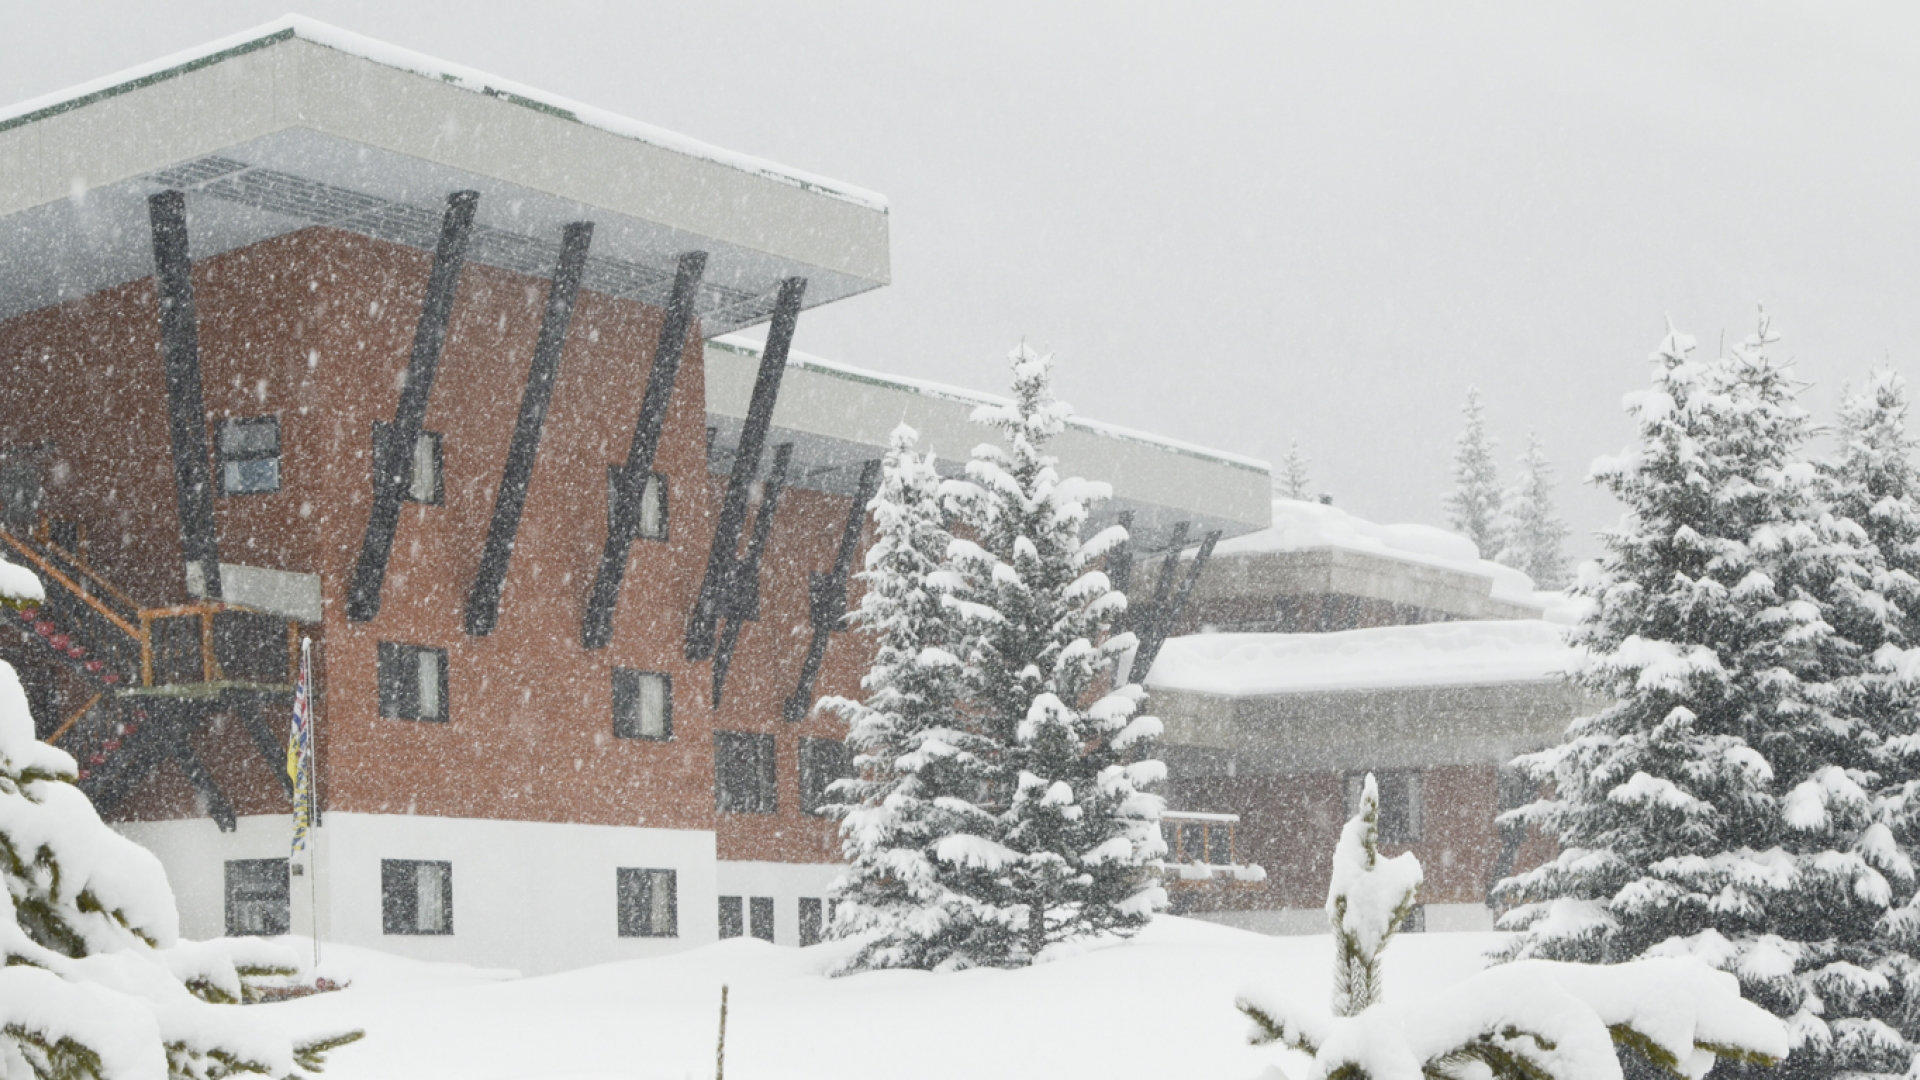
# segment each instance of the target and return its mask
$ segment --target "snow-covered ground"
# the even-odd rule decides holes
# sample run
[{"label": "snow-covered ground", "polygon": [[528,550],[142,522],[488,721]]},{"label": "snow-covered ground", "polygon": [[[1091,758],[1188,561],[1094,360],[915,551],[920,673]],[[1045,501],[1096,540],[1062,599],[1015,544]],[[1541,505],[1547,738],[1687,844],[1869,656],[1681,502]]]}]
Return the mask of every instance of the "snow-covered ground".
[{"label": "snow-covered ground", "polygon": [[[1324,1003],[1331,987],[1332,942],[1329,936],[1276,938],[1175,917],[1162,917],[1130,942],[1101,945],[1027,970],[950,973],[880,972],[835,979],[822,974],[846,946],[838,942],[801,950],[739,938],[661,958],[620,962],[526,980],[474,968],[408,961],[365,950],[328,947],[320,970],[353,983],[341,992],[259,1007],[294,1031],[351,1026],[365,1029],[366,1039],[331,1053],[327,1080],[513,1080],[545,1076],[589,1080],[713,1077],[720,985],[729,985],[726,1074],[739,1080],[776,1078],[1012,1080],[1070,1078],[1258,1077],[1282,1052],[1245,1045],[1249,1022],[1233,1007],[1237,992],[1257,986]],[[1476,972],[1499,935],[1462,933],[1398,936],[1386,956],[1389,996],[1442,987]]]}]

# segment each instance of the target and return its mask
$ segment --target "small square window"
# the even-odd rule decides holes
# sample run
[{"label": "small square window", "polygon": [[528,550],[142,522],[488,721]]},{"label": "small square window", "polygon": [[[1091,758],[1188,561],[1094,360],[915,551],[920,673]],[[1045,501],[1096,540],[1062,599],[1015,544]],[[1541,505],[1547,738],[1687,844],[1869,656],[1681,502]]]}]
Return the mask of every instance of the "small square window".
[{"label": "small square window", "polygon": [[288,933],[290,926],[290,894],[289,861],[285,859],[260,859],[256,860],[233,860],[225,862],[225,894],[226,932],[228,936],[275,935]]},{"label": "small square window", "polygon": [[447,719],[448,686],[447,655],[444,649],[385,642],[380,642],[378,655],[381,716],[385,717],[425,721],[443,722]]},{"label": "small square window", "polygon": [[281,447],[279,418],[275,416],[225,419],[219,422],[216,439],[217,454],[220,465],[220,485],[222,494],[229,495],[278,492],[281,486]]},{"label": "small square window", "polygon": [[[1375,772],[1380,798],[1378,838],[1383,843],[1408,844],[1421,840],[1422,808],[1421,776],[1417,771]],[[1359,801],[1364,785],[1365,773],[1355,773],[1347,776],[1347,815],[1350,819],[1359,809]]]},{"label": "small square window", "polygon": [[[410,484],[404,495],[406,501],[439,506],[444,500],[442,433],[421,430],[416,439],[412,455],[412,474]],[[374,421],[375,461],[379,460],[378,447],[392,429],[392,423],[388,421]]]},{"label": "small square window", "polygon": [[743,898],[739,896],[724,896],[718,896],[718,936],[722,939],[741,937],[745,932],[745,922],[743,912]]},{"label": "small square window", "polygon": [[669,869],[618,868],[617,874],[618,934],[623,937],[677,937],[677,872]]},{"label": "small square window", "polygon": [[735,813],[774,813],[776,809],[775,770],[775,739],[773,735],[728,731],[715,732],[715,760],[716,806],[719,811]]},{"label": "small square window", "polygon": [[803,810],[810,814],[821,814],[826,806],[838,801],[828,789],[835,781],[852,776],[851,754],[845,743],[834,739],[803,737],[799,741],[799,771]]},{"label": "small square window", "polygon": [[799,944],[803,947],[817,944],[824,939],[824,904],[820,898],[803,897],[798,900],[798,926]]},{"label": "small square window", "polygon": [[381,860],[383,933],[391,935],[451,935],[453,931],[451,884],[451,863],[443,861]]},{"label": "small square window", "polygon": [[612,677],[614,735],[622,738],[656,740],[666,740],[672,738],[672,702],[670,677],[666,674],[647,672],[624,668],[615,668]]},{"label": "small square window", "polygon": [[749,902],[750,932],[752,937],[771,943],[775,940],[774,919],[774,899],[770,897],[752,897]]},{"label": "small square window", "polygon": [[[652,473],[649,478],[639,509],[638,539],[666,541],[668,538],[668,480],[662,473]],[[622,471],[620,466],[609,466],[610,507],[619,501],[614,496],[613,488],[619,481]]]}]

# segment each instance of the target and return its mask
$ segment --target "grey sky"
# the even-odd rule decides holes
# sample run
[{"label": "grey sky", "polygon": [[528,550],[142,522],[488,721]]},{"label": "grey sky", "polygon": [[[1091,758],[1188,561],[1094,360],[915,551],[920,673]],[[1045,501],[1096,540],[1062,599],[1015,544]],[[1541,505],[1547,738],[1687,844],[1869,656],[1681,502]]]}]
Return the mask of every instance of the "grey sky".
[{"label": "grey sky", "polygon": [[[892,201],[894,285],[804,318],[798,347],[852,363],[994,390],[1004,385],[1004,351],[1021,337],[1060,355],[1061,393],[1086,415],[1274,460],[1296,436],[1341,504],[1377,520],[1438,521],[1459,400],[1478,383],[1507,468],[1535,425],[1562,474],[1562,503],[1579,533],[1609,524],[1617,511],[1578,482],[1591,458],[1626,444],[1620,396],[1641,385],[1668,314],[1710,350],[1751,328],[1755,302],[1766,301],[1823,418],[1840,383],[1887,359],[1911,375],[1920,328],[1920,8],[1737,3],[1180,5],[665,3],[312,3],[302,14],[730,147],[880,191]],[[8,3],[0,51],[0,100],[32,97],[268,21],[287,3]]]}]

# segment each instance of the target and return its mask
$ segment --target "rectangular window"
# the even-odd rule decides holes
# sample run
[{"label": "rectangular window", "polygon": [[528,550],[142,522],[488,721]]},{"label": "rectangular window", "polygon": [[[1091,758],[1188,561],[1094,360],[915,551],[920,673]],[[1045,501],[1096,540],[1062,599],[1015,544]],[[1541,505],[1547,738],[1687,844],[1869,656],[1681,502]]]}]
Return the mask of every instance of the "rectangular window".
[{"label": "rectangular window", "polygon": [[[1421,839],[1422,809],[1421,776],[1416,770],[1375,773],[1380,797],[1378,835],[1380,842],[1400,844],[1414,843]],[[1365,774],[1360,773],[1347,776],[1347,814],[1349,818],[1358,811]]]},{"label": "rectangular window", "polygon": [[618,737],[634,739],[665,740],[672,738],[672,708],[671,683],[669,675],[615,667],[612,676],[613,713],[614,734]]},{"label": "rectangular window", "polygon": [[386,642],[380,642],[378,649],[380,708],[382,717],[441,722],[447,719],[448,687],[447,652],[443,649]]},{"label": "rectangular window", "polygon": [[775,940],[774,923],[774,899],[770,897],[751,897],[750,902],[750,932],[753,937],[771,943]]},{"label": "rectangular window", "polygon": [[743,915],[743,898],[739,896],[723,896],[718,896],[718,919],[719,937],[723,939],[741,937],[745,932],[745,923]]},{"label": "rectangular window", "polygon": [[803,810],[810,814],[820,814],[826,806],[838,800],[828,792],[829,787],[834,781],[852,776],[851,753],[845,743],[834,739],[803,737],[799,740],[799,772]]},{"label": "rectangular window", "polygon": [[[638,537],[642,539],[664,541],[668,539],[668,481],[662,473],[652,473],[649,479],[639,508]],[[609,466],[610,507],[618,501],[613,498],[613,487],[618,481],[621,471],[619,466]]]},{"label": "rectangular window", "polygon": [[775,776],[775,737],[770,734],[722,731],[715,733],[715,760],[716,804],[718,811],[736,813],[774,813],[776,809]]},{"label": "rectangular window", "polygon": [[669,869],[618,868],[617,876],[618,934],[623,937],[677,937],[677,872]]},{"label": "rectangular window", "polygon": [[288,933],[290,926],[290,895],[289,860],[283,859],[234,860],[225,862],[225,898],[226,932],[228,936],[275,935]]},{"label": "rectangular window", "polygon": [[277,492],[281,486],[281,452],[279,420],[277,416],[226,419],[218,422],[216,446],[220,467],[221,493],[228,495]]},{"label": "rectangular window", "polygon": [[[444,497],[442,439],[441,433],[421,430],[416,438],[412,454],[412,473],[410,485],[404,495],[406,501],[435,505],[443,504]],[[374,421],[374,440],[377,448],[392,429],[391,421]]]},{"label": "rectangular window", "polygon": [[799,944],[803,947],[818,944],[824,937],[823,901],[819,898],[803,897],[798,900],[798,926]]},{"label": "rectangular window", "polygon": [[452,935],[453,919],[451,889],[451,863],[443,861],[381,860],[383,933],[391,935]]}]

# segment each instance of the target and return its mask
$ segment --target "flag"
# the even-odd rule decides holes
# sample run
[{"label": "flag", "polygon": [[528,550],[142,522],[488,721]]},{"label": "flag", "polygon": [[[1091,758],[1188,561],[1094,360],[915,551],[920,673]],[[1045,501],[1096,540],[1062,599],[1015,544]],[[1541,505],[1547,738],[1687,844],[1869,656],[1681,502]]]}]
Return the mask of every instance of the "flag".
[{"label": "flag", "polygon": [[294,690],[292,723],[286,757],[286,772],[291,783],[293,808],[293,834],[291,852],[296,855],[304,849],[313,814],[313,790],[311,770],[313,740],[312,729],[310,640],[302,637],[298,678]]}]

